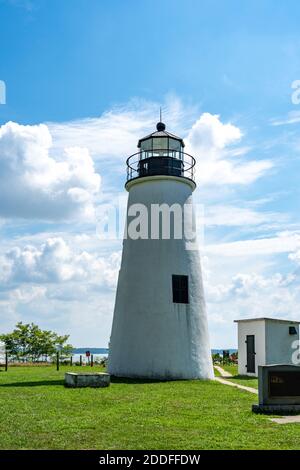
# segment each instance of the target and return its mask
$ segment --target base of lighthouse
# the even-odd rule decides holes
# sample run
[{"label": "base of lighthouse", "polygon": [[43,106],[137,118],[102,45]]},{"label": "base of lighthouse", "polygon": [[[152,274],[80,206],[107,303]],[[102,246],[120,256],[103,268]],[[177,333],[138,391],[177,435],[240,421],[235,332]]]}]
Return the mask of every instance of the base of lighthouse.
[{"label": "base of lighthouse", "polygon": [[[168,380],[185,379],[213,379],[213,371],[201,272],[200,259],[198,250],[188,248],[187,241],[183,239],[124,239],[122,260],[119,275],[109,353],[108,369],[110,374],[121,377]],[[151,211],[151,204],[181,204],[191,204],[192,192],[195,186],[189,179],[168,176],[154,176],[131,181],[127,188],[129,192],[128,208],[134,204],[144,204]],[[173,275],[188,276],[188,303],[173,303]]]}]

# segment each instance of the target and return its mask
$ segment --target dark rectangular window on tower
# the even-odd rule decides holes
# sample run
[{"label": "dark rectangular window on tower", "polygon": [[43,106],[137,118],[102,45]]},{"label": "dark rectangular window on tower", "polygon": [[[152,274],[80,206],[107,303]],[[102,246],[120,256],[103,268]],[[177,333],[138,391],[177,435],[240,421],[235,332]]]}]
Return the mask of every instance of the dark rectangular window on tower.
[{"label": "dark rectangular window on tower", "polygon": [[188,276],[184,275],[172,275],[172,282],[173,298],[173,302],[176,303],[182,303],[187,304],[189,303],[188,286]]}]

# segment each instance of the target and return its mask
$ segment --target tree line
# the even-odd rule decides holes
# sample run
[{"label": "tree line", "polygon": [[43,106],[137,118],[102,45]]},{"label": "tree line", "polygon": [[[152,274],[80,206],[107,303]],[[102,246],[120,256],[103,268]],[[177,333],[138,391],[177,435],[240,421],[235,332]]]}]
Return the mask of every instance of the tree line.
[{"label": "tree line", "polygon": [[69,335],[63,335],[61,336],[54,332],[49,330],[43,330],[33,323],[27,324],[19,322],[11,333],[0,335],[0,341],[4,342],[7,351],[10,357],[19,360],[29,359],[34,362],[47,357],[53,357],[58,351],[61,356],[70,356],[73,350],[73,346],[68,343]]}]

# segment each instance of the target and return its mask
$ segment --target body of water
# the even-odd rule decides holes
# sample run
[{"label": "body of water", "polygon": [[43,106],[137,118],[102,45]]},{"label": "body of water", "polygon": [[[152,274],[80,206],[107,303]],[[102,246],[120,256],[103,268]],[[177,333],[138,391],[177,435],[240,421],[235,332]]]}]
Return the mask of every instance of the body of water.
[{"label": "body of water", "polygon": [[[107,356],[110,349],[106,348],[75,348],[73,351],[73,357],[74,361],[79,360],[81,354],[84,357],[86,357],[86,351],[88,351],[95,356]],[[213,349],[211,350],[212,354],[223,354],[223,349]],[[227,349],[228,352],[229,350],[229,354],[236,353],[238,349]]]}]

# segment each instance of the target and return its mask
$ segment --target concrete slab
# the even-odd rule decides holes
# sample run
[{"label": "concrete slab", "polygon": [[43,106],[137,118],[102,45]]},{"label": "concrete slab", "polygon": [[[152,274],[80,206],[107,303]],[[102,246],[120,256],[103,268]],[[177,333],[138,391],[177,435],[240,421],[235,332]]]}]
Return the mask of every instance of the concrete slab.
[{"label": "concrete slab", "polygon": [[285,416],[287,415],[291,415],[300,414],[300,405],[285,405],[287,404],[279,405],[271,405],[256,404],[252,405],[252,411],[256,413],[281,415]]},{"label": "concrete slab", "polygon": [[295,415],[297,416],[285,416],[278,418],[270,418],[271,421],[276,423],[279,424],[285,424],[300,423],[300,415]]}]

